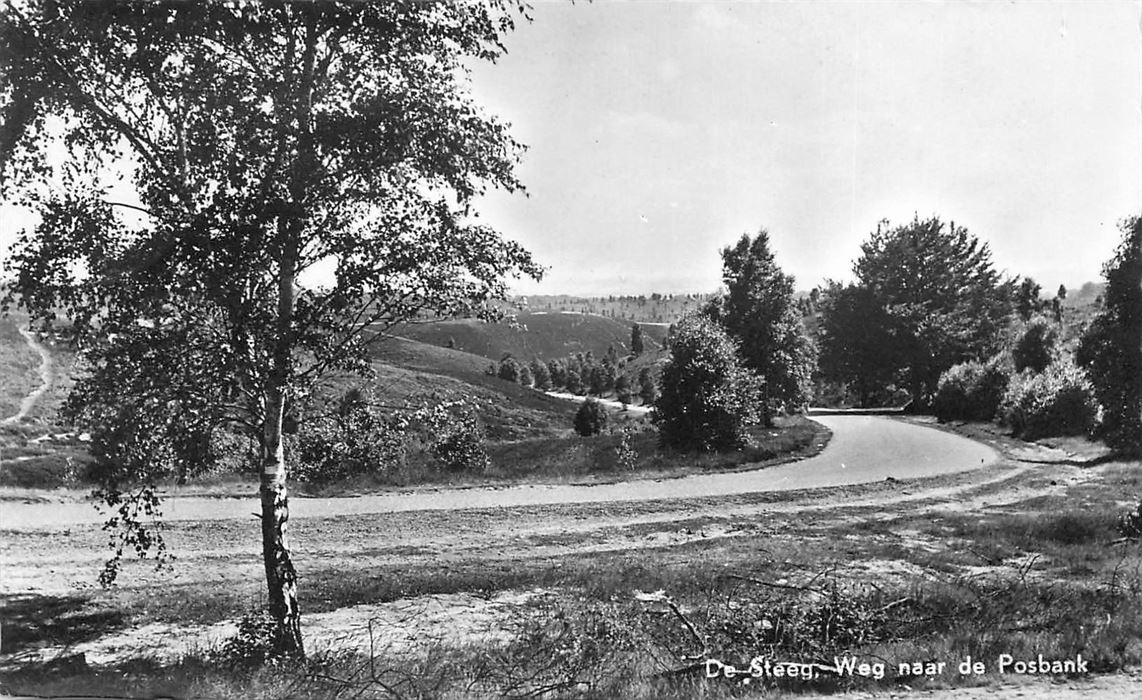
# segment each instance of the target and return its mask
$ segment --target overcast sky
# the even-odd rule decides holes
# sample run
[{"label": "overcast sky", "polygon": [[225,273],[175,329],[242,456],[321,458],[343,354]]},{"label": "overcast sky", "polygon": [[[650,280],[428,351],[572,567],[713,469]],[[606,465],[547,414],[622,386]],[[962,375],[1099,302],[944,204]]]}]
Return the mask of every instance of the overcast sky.
[{"label": "overcast sky", "polygon": [[474,91],[489,109],[513,123],[515,136],[530,146],[519,171],[530,197],[491,195],[483,204],[484,218],[530,249],[551,270],[543,283],[518,285],[523,293],[624,293],[713,291],[720,283],[720,248],[761,227],[768,229],[779,264],[806,290],[828,278],[847,279],[860,244],[884,217],[898,224],[934,214],[963,226],[990,244],[998,269],[1034,276],[1047,291],[1096,279],[1120,238],[1116,222],[1142,210],[1142,2],[1122,0],[1103,2],[687,2],[572,3],[540,1],[508,41],[509,56],[473,72]]},{"label": "overcast sky", "polygon": [[[518,171],[530,195],[491,194],[480,205],[483,218],[530,249],[550,271],[542,283],[517,283],[517,293],[633,294],[716,290],[720,283],[720,249],[744,234],[767,228],[778,262],[803,291],[829,279],[847,279],[862,242],[881,219],[904,224],[915,214],[953,220],[990,244],[998,269],[1034,277],[1046,292],[1095,280],[1120,239],[1117,222],[1142,210],[1142,0],[975,2],[607,2],[536,1],[531,14],[507,40],[509,54],[496,64],[475,66],[472,86],[480,102],[513,124],[515,137],[530,146]],[[0,257],[24,221],[0,207]]]}]

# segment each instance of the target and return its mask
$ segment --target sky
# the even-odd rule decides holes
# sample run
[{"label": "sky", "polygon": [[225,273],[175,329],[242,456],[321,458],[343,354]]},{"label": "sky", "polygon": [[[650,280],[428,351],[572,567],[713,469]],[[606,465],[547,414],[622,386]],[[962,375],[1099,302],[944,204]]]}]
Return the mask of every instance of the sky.
[{"label": "sky", "polygon": [[[511,123],[513,135],[528,146],[517,171],[528,195],[493,192],[477,203],[481,219],[526,246],[548,270],[543,281],[514,283],[514,293],[588,295],[713,292],[721,285],[720,249],[764,227],[779,265],[806,291],[828,279],[848,280],[862,243],[884,218],[895,224],[934,215],[963,227],[990,245],[997,270],[1036,278],[1046,293],[1096,280],[1121,238],[1117,222],[1142,211],[1142,0],[831,2],[606,1],[534,0],[529,21],[506,38],[508,54],[496,63],[472,66],[471,91],[487,110]],[[0,259],[20,228],[11,206],[0,209]]]},{"label": "sky", "polygon": [[517,171],[529,195],[490,194],[479,204],[482,218],[527,247],[549,270],[542,283],[517,283],[520,294],[626,294],[715,291],[721,280],[720,249],[765,227],[778,263],[805,290],[830,279],[850,280],[852,263],[879,220],[905,224],[916,215],[954,221],[990,245],[997,270],[1034,277],[1047,292],[1096,280],[1121,238],[1118,221],[1142,211],[1142,4],[1136,0],[1064,2],[540,2],[507,40],[508,55],[496,63],[473,67],[472,91],[488,110],[512,123],[514,136],[529,146]]}]

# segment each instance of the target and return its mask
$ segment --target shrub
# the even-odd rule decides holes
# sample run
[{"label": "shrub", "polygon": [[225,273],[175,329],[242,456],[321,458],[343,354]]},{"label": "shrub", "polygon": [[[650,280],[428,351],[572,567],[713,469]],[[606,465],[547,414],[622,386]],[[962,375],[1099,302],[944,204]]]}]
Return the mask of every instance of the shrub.
[{"label": "shrub", "polygon": [[1051,364],[1057,343],[1058,334],[1054,326],[1042,317],[1037,317],[1028,322],[1018,336],[1012,348],[1012,356],[1016,373],[1029,369],[1037,373],[1043,371]]},{"label": "shrub", "polygon": [[574,429],[580,436],[590,436],[599,434],[606,426],[608,421],[608,414],[604,406],[595,399],[589,398],[580,405],[574,420]]},{"label": "shrub", "polygon": [[689,450],[739,450],[748,443],[747,427],[758,421],[758,409],[761,404],[760,381],[755,375],[742,367],[735,344],[718,324],[698,315],[683,318],[677,324],[670,348],[671,356],[661,374],[661,391],[651,418],[658,425],[663,443],[674,448]]},{"label": "shrub", "polygon": [[260,667],[270,663],[276,659],[275,644],[280,629],[276,620],[265,609],[246,613],[239,622],[237,633],[224,641],[215,653],[220,663],[246,671]]},{"label": "shrub", "polygon": [[485,446],[485,432],[483,424],[473,409],[463,401],[452,401],[419,410],[413,416],[422,423],[423,428],[431,437],[429,451],[448,471],[481,473],[486,470],[490,462]]},{"label": "shrub", "polygon": [[620,439],[618,444],[615,449],[616,455],[616,462],[619,468],[629,471],[635,471],[638,461],[638,453],[632,444],[633,430],[628,426],[624,426],[620,432]]},{"label": "shrub", "polygon": [[497,372],[498,377],[507,381],[513,382],[519,382],[521,366],[514,358],[509,355],[503,358],[500,362]]},{"label": "shrub", "polygon": [[404,427],[399,421],[382,418],[370,409],[366,398],[349,393],[343,399],[335,414],[304,421],[296,437],[292,436],[288,444],[296,450],[297,462],[296,474],[300,481],[317,484],[326,484],[342,479],[387,469],[403,460],[405,434]]},{"label": "shrub", "polygon": [[972,361],[955,365],[941,375],[933,404],[935,414],[939,420],[972,420],[989,421],[994,417],[1005,394],[1009,381],[1008,375],[997,362],[981,363]]},{"label": "shrub", "polygon": [[1000,407],[1002,421],[1013,429],[1014,434],[1028,440],[1051,436],[1088,434],[1094,426],[1097,410],[1091,387],[1084,373],[1070,362],[1061,361],[1051,364],[1039,375],[1026,370],[1012,378]]},{"label": "shrub", "polygon": [[1116,528],[1123,537],[1136,540],[1142,537],[1142,501],[1134,509],[1121,514],[1117,519]]}]

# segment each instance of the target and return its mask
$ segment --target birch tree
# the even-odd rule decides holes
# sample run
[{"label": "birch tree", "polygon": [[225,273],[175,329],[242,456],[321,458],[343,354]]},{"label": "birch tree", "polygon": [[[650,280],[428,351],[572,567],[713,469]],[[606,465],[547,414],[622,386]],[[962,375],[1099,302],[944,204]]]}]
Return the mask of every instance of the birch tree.
[{"label": "birch tree", "polygon": [[[303,654],[297,576],[288,545],[288,457],[282,441],[286,408],[305,400],[331,371],[369,372],[369,347],[390,326],[423,310],[495,316],[489,301],[505,296],[508,278],[541,273],[527,252],[474,219],[472,204],[488,187],[521,188],[512,170],[522,149],[502,122],[481,110],[470,96],[467,66],[474,61],[495,61],[522,8],[507,3],[445,4],[382,2],[68,2],[60,0],[15,0],[0,10],[0,169],[5,198],[39,211],[39,224],[24,234],[9,264],[15,283],[7,301],[26,309],[41,330],[64,323],[87,367],[66,407],[78,424],[94,428],[104,493],[124,529],[118,544],[146,551],[162,543],[139,516],[157,510],[156,481],[211,462],[210,437],[220,431],[243,431],[259,444],[261,533],[270,611],[278,623],[279,652]],[[106,174],[123,174],[138,195],[133,201],[111,201]],[[311,285],[300,282],[322,266],[328,272]]]}]

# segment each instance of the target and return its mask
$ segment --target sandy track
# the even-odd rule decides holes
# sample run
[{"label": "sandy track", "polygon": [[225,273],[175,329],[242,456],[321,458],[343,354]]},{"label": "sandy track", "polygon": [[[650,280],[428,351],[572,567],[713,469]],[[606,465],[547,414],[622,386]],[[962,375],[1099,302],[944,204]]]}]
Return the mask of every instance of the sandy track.
[{"label": "sandy track", "polygon": [[40,355],[41,361],[38,370],[41,382],[40,386],[23,398],[18,412],[14,415],[3,419],[0,424],[9,424],[18,422],[29,414],[39,399],[50,387],[53,377],[53,365],[50,353],[43,345],[38,342],[32,333],[21,328],[19,332],[30,347]]}]

